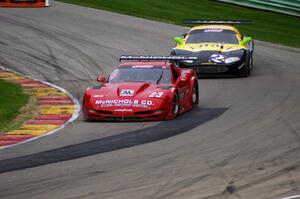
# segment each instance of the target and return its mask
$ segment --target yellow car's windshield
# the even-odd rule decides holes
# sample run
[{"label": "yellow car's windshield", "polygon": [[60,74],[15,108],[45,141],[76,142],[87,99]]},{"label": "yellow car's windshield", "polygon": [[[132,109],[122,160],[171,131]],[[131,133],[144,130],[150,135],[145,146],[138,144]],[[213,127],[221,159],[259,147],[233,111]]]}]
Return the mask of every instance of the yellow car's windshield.
[{"label": "yellow car's windshield", "polygon": [[218,43],[235,44],[239,44],[239,42],[234,31],[229,30],[217,29],[204,29],[199,30],[194,30],[189,33],[187,39],[185,43],[187,44],[202,43]]}]

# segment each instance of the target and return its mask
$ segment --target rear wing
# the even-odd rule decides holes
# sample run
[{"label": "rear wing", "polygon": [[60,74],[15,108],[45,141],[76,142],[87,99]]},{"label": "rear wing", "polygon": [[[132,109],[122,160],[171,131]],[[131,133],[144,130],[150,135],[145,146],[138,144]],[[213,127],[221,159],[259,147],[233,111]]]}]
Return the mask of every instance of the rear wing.
[{"label": "rear wing", "polygon": [[204,24],[211,25],[251,25],[252,23],[252,21],[250,20],[184,20],[183,23],[186,24],[195,24],[206,25]]},{"label": "rear wing", "polygon": [[49,0],[0,0],[0,7],[45,7],[49,6]]},{"label": "rear wing", "polygon": [[170,62],[186,60],[196,60],[199,58],[195,56],[177,56],[173,55],[169,56],[161,56],[143,55],[121,55],[119,59],[120,62],[125,60],[130,61],[128,60],[141,61],[170,61]]}]

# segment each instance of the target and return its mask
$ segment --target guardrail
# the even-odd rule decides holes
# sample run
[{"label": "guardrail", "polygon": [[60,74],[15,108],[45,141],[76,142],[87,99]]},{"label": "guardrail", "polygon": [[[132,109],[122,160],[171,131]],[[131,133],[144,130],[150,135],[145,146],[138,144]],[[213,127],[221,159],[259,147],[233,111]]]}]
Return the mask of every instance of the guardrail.
[{"label": "guardrail", "polygon": [[277,12],[294,16],[300,17],[300,0],[219,0],[217,1],[224,2],[234,4],[242,6],[250,7],[258,9],[266,10],[270,11]]}]

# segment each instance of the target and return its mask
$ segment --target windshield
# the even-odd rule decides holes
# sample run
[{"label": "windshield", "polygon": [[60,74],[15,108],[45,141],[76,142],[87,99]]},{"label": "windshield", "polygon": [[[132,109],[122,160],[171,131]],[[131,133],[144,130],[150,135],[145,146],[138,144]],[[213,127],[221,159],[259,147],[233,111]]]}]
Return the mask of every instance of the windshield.
[{"label": "windshield", "polygon": [[120,67],[114,70],[111,74],[108,81],[109,83],[126,82],[149,82],[153,83],[162,84],[162,83],[167,84],[171,83],[171,77],[170,70],[166,67],[145,66],[127,66],[125,67]]},{"label": "windshield", "polygon": [[237,39],[236,34],[234,31],[218,29],[206,29],[204,30],[195,30],[189,33],[189,35],[185,43],[187,44],[198,43],[220,43],[235,44],[239,44],[239,43]]}]

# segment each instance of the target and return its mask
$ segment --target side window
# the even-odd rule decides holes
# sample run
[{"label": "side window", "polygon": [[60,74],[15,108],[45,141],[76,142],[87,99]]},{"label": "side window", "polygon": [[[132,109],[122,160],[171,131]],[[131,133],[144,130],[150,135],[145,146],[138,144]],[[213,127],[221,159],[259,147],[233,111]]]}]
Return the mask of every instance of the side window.
[{"label": "side window", "polygon": [[171,66],[171,67],[173,79],[174,79],[174,81],[175,83],[178,78],[178,74],[177,70],[176,70],[174,65]]}]

